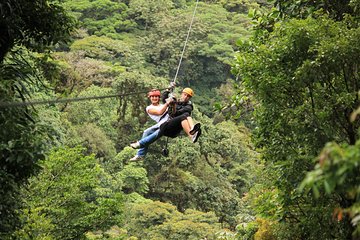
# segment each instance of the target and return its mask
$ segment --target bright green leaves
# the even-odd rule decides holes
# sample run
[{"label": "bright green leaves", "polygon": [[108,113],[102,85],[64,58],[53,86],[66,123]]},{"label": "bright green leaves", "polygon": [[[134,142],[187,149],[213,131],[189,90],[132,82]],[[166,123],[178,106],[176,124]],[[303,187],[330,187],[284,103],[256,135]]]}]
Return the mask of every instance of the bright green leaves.
[{"label": "bright green leaves", "polygon": [[126,21],[128,7],[124,3],[107,0],[95,0],[97,1],[82,0],[81,2],[75,1],[65,1],[65,7],[73,12],[76,17],[82,22],[83,27],[85,27],[90,35],[95,35],[99,36],[103,35],[116,38],[117,33],[124,31],[128,31],[134,28],[136,24],[127,20]]},{"label": "bright green leaves", "polygon": [[148,238],[151,239],[185,239],[183,240],[192,239],[201,239],[205,237],[208,239],[215,239],[215,233],[221,229],[216,222],[218,221],[217,217],[212,212],[206,213],[194,210],[187,210],[183,213],[181,213],[173,206],[167,203],[163,203],[156,201],[155,202],[140,204],[133,204],[130,209],[130,214],[128,218],[129,233],[135,236]]},{"label": "bright green leaves", "polygon": [[129,14],[133,20],[135,20],[138,24],[138,25],[146,30],[152,27],[164,17],[170,13],[170,11],[173,7],[173,2],[169,0],[155,0],[151,1],[143,0],[132,0],[129,4]]},{"label": "bright green leaves", "polygon": [[147,173],[146,169],[139,167],[135,166],[131,164],[132,165],[125,165],[123,169],[118,173],[119,177],[122,181],[124,185],[122,190],[126,193],[136,192],[140,194],[145,194],[147,193],[149,189],[148,187],[149,181],[147,177]]},{"label": "bright green leaves", "polygon": [[[87,101],[85,105],[83,102],[75,102],[68,105],[67,110],[67,118],[72,123],[79,138],[72,138],[73,142],[80,144],[81,141],[84,147],[88,148],[88,151],[95,154],[97,158],[108,160],[112,158],[116,155],[115,145],[113,141],[116,139],[116,129],[113,124],[117,121],[117,101],[113,98],[104,98],[106,99],[91,100]],[[103,96],[113,94],[112,90],[108,88],[102,88],[95,86],[90,86],[79,94],[79,97],[98,96]]]},{"label": "bright green leaves", "polygon": [[[69,104],[68,109],[67,107],[68,118],[73,124],[79,126],[85,123],[89,123],[96,124],[106,135],[112,139],[115,139],[115,136],[113,124],[117,119],[117,100],[113,98],[107,98],[101,99],[91,100],[87,101],[85,105],[83,102],[76,102]],[[79,97],[104,96],[114,94],[113,90],[109,88],[103,88],[93,85],[82,91]]]},{"label": "bright green leaves", "polygon": [[86,57],[104,60],[112,60],[118,57],[129,57],[130,54],[129,43],[125,43],[119,40],[119,41],[104,36],[98,37],[93,35],[76,41],[71,45],[71,50],[76,51],[84,51]]},{"label": "bright green leaves", "polygon": [[[350,122],[350,114],[360,103],[357,96],[359,86],[358,71],[360,55],[359,28],[350,29],[345,22],[337,22],[323,15],[317,19],[290,20],[275,24],[271,32],[266,32],[265,38],[253,38],[253,42],[241,43],[234,72],[238,75],[245,92],[252,94],[256,108],[254,114],[256,126],[253,136],[257,147],[261,148],[266,164],[266,173],[272,178],[272,184],[279,193],[280,199],[276,204],[281,204],[281,216],[304,223],[307,226],[296,233],[303,232],[316,235],[311,223],[314,218],[326,217],[333,227],[321,226],[321,234],[326,239],[330,232],[346,238],[352,227],[333,223],[330,216],[334,206],[351,206],[354,202],[354,197],[349,197],[352,190],[341,191],[346,187],[357,188],[350,182],[359,180],[347,164],[330,167],[326,170],[318,167],[307,175],[302,186],[311,186],[313,195],[319,198],[315,201],[310,194],[300,196],[297,188],[306,174],[312,167],[312,160],[316,157],[327,142],[332,141],[353,145],[358,138],[357,130],[360,125],[359,121]],[[268,212],[269,206],[265,200],[264,205],[260,204],[254,208],[265,216]],[[347,204],[337,199],[333,192],[348,200]],[[260,197],[267,199],[266,190]],[[297,237],[292,236],[284,239],[292,239]],[[239,99],[243,93],[239,92]],[[337,186],[343,186],[342,190]]]},{"label": "bright green leaves", "polygon": [[[307,123],[318,129],[323,129],[324,140],[338,138],[345,140],[353,138],[353,136],[346,136],[340,132],[342,126],[353,129],[346,116],[336,121],[336,115],[343,111],[350,113],[356,99],[356,82],[355,71],[349,71],[357,65],[359,57],[354,48],[354,43],[359,39],[352,29],[344,32],[344,26],[325,19],[314,20],[292,21],[276,29],[267,43],[256,47],[252,46],[245,46],[248,51],[242,51],[238,58],[238,69],[243,81],[244,86],[253,93],[266,109],[262,109],[258,114],[266,113],[266,120],[264,117],[264,124],[273,117],[283,122],[278,122],[278,126],[284,128],[288,125],[292,128],[300,126],[292,123],[295,119],[299,119],[298,125],[304,124],[302,133],[308,132]],[[342,50],[340,55],[330,53],[336,49]],[[338,43],[336,48],[328,46],[330,42]],[[332,68],[329,62],[334,62],[338,67]],[[290,129],[285,132],[292,133]],[[333,129],[334,123],[337,128]],[[332,109],[337,109],[336,113]],[[317,142],[316,138],[312,137]]]},{"label": "bright green leaves", "polygon": [[[312,15],[317,16],[321,14],[329,14],[330,17],[337,20],[341,20],[345,14],[354,14],[354,11],[348,1],[342,1],[330,2],[325,0],[317,1],[306,0],[298,1],[280,0],[275,1],[275,5],[281,13],[283,17],[301,18],[305,18]],[[353,6],[355,6],[355,2]]]},{"label": "bright green leaves", "polygon": [[[24,216],[28,218],[25,224],[26,233],[29,238],[37,238],[46,233],[58,238],[67,239],[72,239],[76,238],[90,230],[101,229],[120,223],[121,215],[122,196],[118,192],[121,188],[122,184],[120,179],[115,179],[105,172],[93,156],[84,156],[81,148],[64,148],[52,152],[48,158],[42,164],[43,170],[39,176],[31,179],[29,189],[24,190],[24,196],[31,209],[36,211],[32,213],[24,211]],[[41,232],[35,231],[30,228],[30,224],[34,224],[34,229],[38,228]],[[43,227],[46,222],[48,227]]]},{"label": "bright green leaves", "polygon": [[[202,90],[218,87],[229,78],[228,71],[233,56],[236,39],[248,37],[248,32],[246,26],[248,20],[247,17],[240,14],[231,14],[219,5],[207,4],[200,2],[197,9],[190,36],[183,59],[180,71],[178,77],[178,83],[185,85],[191,85]],[[191,7],[181,11],[178,9],[171,11],[169,15],[164,17],[157,22],[154,27],[149,33],[144,49],[144,53],[148,56],[148,62],[157,67],[153,70],[158,74],[174,77],[175,73],[190,23],[194,6]],[[206,103],[210,100],[206,98]],[[208,92],[201,95],[209,94]]]},{"label": "bright green leaves", "polygon": [[328,143],[319,155],[317,163],[314,170],[308,172],[305,178],[300,185],[300,190],[306,190],[311,188],[316,198],[321,197],[320,193],[324,192],[329,195],[332,194],[339,194],[346,197],[347,200],[353,203],[345,206],[341,209],[341,213],[347,215],[353,219],[352,223],[356,228],[356,234],[359,234],[360,229],[359,220],[356,216],[360,213],[359,202],[360,197],[359,178],[358,172],[360,164],[360,150],[359,152],[360,143],[358,140],[354,146],[348,145],[340,146],[335,143]]}]

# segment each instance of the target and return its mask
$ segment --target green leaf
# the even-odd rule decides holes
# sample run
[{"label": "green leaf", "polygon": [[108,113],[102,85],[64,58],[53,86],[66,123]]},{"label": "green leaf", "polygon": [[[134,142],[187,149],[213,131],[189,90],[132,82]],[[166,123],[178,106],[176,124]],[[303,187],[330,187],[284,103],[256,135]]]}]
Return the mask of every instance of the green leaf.
[{"label": "green leaf", "polygon": [[330,194],[332,192],[333,188],[332,185],[331,187],[327,180],[325,180],[324,183],[325,190],[327,194]]},{"label": "green leaf", "polygon": [[315,197],[315,198],[319,198],[320,195],[318,187],[315,185],[312,186],[313,193]]}]

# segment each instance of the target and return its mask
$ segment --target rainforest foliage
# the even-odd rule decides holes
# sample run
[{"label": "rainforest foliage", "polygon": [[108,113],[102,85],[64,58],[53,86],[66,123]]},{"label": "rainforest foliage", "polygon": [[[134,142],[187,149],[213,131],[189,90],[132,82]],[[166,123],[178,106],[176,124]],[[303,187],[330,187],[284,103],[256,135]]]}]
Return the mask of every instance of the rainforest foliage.
[{"label": "rainforest foliage", "polygon": [[[175,92],[186,86],[195,90],[193,119],[202,124],[203,134],[195,145],[184,135],[168,140],[169,156],[160,154],[168,139],[164,137],[152,144],[144,162],[128,162],[137,152],[128,145],[141,137],[143,130],[153,124],[144,110],[148,103],[145,92],[152,88],[166,88],[175,75],[195,6],[196,0],[47,0],[21,1],[6,0],[0,6],[0,158],[0,239],[246,239],[356,239],[360,237],[360,213],[359,166],[360,162],[359,117],[360,55],[359,0],[345,1],[229,0],[199,1],[191,31],[176,82]],[[10,106],[5,103],[66,98],[81,98],[130,94],[123,97],[18,107]]]}]

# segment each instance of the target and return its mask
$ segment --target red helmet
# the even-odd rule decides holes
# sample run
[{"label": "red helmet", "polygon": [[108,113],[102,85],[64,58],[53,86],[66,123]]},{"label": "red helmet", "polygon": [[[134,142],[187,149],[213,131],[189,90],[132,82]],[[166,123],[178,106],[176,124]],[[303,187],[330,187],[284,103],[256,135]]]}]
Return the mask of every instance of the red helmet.
[{"label": "red helmet", "polygon": [[160,91],[156,89],[153,89],[149,91],[148,96],[148,97],[153,96],[159,96],[160,97],[161,96],[161,92]]}]

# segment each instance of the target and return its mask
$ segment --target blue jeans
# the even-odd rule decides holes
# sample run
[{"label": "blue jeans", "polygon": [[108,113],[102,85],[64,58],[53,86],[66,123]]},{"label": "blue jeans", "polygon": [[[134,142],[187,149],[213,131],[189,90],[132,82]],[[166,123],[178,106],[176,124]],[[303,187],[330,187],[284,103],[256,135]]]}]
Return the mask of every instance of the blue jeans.
[{"label": "blue jeans", "polygon": [[144,131],[141,140],[139,140],[139,141],[141,148],[138,150],[137,155],[140,156],[144,157],[147,154],[148,150],[148,146],[159,138],[160,127],[157,125],[155,125],[145,130]]}]

